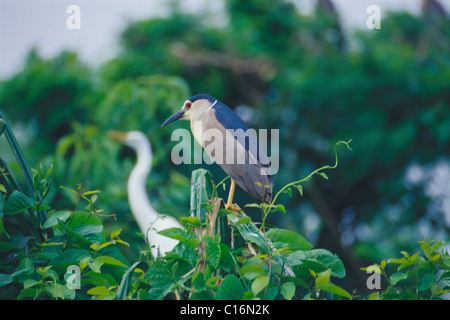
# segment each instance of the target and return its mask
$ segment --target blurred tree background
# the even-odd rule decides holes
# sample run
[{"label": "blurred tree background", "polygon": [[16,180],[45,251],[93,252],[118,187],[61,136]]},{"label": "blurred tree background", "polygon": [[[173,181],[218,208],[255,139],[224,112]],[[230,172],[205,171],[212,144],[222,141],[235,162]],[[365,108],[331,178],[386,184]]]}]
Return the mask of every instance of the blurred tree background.
[{"label": "blurred tree background", "polygon": [[[349,290],[356,288],[364,292],[366,276],[360,268],[399,251],[417,248],[417,241],[427,238],[448,241],[450,224],[450,22],[446,13],[426,5],[436,1],[424,1],[422,16],[413,16],[405,12],[383,13],[381,29],[364,29],[345,35],[331,1],[318,1],[316,9],[310,14],[301,14],[290,1],[225,0],[228,23],[221,27],[212,26],[207,19],[183,13],[175,1],[171,3],[171,14],[166,17],[130,22],[120,36],[120,49],[117,56],[95,69],[89,68],[72,52],[63,52],[51,59],[42,59],[37,48],[31,51],[21,71],[0,83],[0,106],[10,121],[31,167],[54,164],[54,186],[46,200],[55,208],[67,206],[73,199],[58,186],[72,187],[81,183],[86,190],[102,189],[101,205],[105,212],[116,214],[124,239],[132,244],[126,253],[133,262],[145,244],[130,213],[126,196],[126,180],[135,160],[134,153],[105,136],[108,129],[143,131],[151,141],[154,154],[152,174],[148,180],[148,197],[159,212],[179,216],[188,215],[190,174],[198,165],[175,165],[170,161],[172,127],[160,128],[161,123],[180,107],[191,94],[203,92],[211,94],[233,108],[251,128],[280,129],[280,171],[274,176],[275,190],[310,173],[314,168],[334,162],[332,150],[336,141],[352,139],[353,152],[341,152],[339,168],[329,173],[329,180],[315,178],[305,188],[304,196],[285,197],[287,214],[272,215],[268,222],[300,233],[317,246],[335,252],[344,262],[348,274],[340,285]],[[3,140],[0,145],[2,157],[19,172]],[[216,183],[226,176],[219,167],[202,165],[212,172]],[[234,200],[242,206],[255,201],[239,191]],[[176,125],[188,128],[188,122]]]}]

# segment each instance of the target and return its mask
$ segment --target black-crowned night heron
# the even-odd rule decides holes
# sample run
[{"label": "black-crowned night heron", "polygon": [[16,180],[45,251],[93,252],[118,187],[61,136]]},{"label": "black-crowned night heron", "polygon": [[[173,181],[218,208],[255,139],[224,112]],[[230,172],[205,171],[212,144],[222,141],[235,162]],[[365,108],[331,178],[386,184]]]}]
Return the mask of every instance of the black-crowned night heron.
[{"label": "black-crowned night heron", "polygon": [[[190,120],[191,130],[195,139],[206,151],[211,159],[220,165],[231,178],[231,185],[228,200],[225,206],[226,209],[239,210],[232,207],[232,203],[236,184],[256,199],[262,202],[271,202],[273,182],[270,173],[269,161],[258,145],[256,137],[249,130],[246,124],[228,107],[218,100],[206,94],[197,94],[186,100],[180,111],[174,114],[161,125],[164,126],[179,119]],[[213,138],[222,137],[222,148],[208,149],[209,144],[216,141],[206,134],[209,130],[220,133]],[[238,161],[244,157],[246,161]]]},{"label": "black-crowned night heron", "polygon": [[151,144],[143,133],[138,131],[122,132],[111,130],[107,133],[110,137],[120,141],[125,145],[133,149],[137,155],[137,161],[135,166],[129,176],[127,186],[128,199],[131,211],[141,231],[146,237],[151,247],[152,256],[156,257],[158,253],[164,254],[170,251],[177,245],[178,241],[158,234],[159,231],[171,228],[183,228],[179,222],[173,217],[161,215],[153,208],[148,199],[146,191],[146,180],[151,170],[152,156]]}]

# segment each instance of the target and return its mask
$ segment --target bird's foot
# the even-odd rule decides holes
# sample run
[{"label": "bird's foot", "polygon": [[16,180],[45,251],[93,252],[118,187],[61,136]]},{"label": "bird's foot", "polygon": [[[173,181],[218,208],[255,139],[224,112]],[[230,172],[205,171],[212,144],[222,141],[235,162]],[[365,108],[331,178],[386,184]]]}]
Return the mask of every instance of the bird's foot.
[{"label": "bird's foot", "polygon": [[231,205],[225,205],[225,209],[230,210],[237,212],[239,212],[243,210],[239,208],[235,208]]}]

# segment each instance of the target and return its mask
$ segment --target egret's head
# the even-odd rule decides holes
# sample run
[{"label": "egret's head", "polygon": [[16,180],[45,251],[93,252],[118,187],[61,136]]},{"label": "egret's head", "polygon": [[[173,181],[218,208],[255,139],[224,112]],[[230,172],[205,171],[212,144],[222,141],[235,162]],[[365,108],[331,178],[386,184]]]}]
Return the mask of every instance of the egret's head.
[{"label": "egret's head", "polygon": [[145,147],[149,144],[147,138],[142,132],[138,131],[122,132],[114,130],[109,130],[108,132],[108,136],[112,138],[122,142],[123,144],[128,146],[136,150],[139,150]]},{"label": "egret's head", "polygon": [[196,94],[184,102],[184,103],[180,111],[177,112],[167,119],[162,125],[162,127],[170,123],[180,119],[189,120],[194,118],[198,114],[204,111],[213,105],[217,100],[206,94]]}]

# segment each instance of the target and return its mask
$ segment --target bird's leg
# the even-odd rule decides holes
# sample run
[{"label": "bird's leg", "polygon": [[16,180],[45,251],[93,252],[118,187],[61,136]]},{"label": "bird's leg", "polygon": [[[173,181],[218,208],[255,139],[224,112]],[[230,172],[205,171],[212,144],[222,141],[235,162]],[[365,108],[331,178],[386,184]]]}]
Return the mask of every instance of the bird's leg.
[{"label": "bird's leg", "polygon": [[228,200],[225,206],[225,209],[230,209],[232,208],[232,204],[235,188],[236,184],[234,180],[231,178],[230,177],[231,182],[230,189],[229,193]]},{"label": "bird's leg", "polygon": [[240,209],[233,208],[232,205],[234,195],[236,184],[234,180],[230,177],[231,183],[228,200],[225,206],[225,209],[237,211],[240,211]]}]

